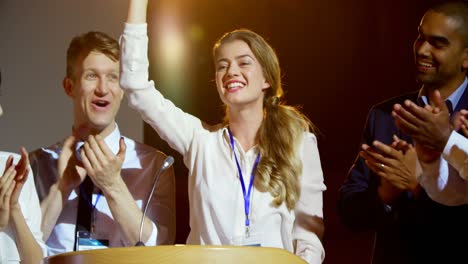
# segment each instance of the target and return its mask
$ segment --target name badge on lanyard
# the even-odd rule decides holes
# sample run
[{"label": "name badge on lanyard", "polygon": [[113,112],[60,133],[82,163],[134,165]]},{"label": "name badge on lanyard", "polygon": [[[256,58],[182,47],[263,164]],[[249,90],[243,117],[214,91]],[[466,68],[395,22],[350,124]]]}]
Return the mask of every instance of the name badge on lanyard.
[{"label": "name badge on lanyard", "polygon": [[[76,234],[76,247],[75,247],[77,251],[108,248],[109,246],[109,240],[105,239],[97,239],[95,235],[96,231],[95,225],[96,219],[96,207],[102,195],[101,191],[97,196],[95,200],[94,205],[91,201],[87,200],[88,206],[92,207],[91,208],[91,228],[90,232],[88,231],[78,231]],[[93,197],[94,199],[94,194]]]},{"label": "name badge on lanyard", "polygon": [[90,232],[86,231],[78,231],[76,235],[77,235],[76,242],[77,243],[76,247],[77,251],[108,248],[109,244],[109,240],[98,239],[92,238]]},{"label": "name badge on lanyard", "polygon": [[232,149],[235,159],[239,175],[239,178],[242,189],[244,202],[245,226],[245,235],[238,237],[233,237],[231,242],[235,245],[257,246],[261,246],[261,236],[258,234],[251,234],[250,212],[251,206],[251,197],[255,175],[255,171],[257,167],[260,160],[260,152],[257,156],[252,169],[249,185],[247,190],[244,182],[244,178],[242,172],[235,150],[234,138],[230,130],[228,129]]}]

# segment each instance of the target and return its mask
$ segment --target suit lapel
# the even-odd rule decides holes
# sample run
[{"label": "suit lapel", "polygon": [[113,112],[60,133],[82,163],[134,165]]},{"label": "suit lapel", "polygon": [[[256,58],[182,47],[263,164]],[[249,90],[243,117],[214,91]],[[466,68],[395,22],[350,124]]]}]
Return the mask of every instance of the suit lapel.
[{"label": "suit lapel", "polygon": [[454,108],[454,112],[457,112],[461,110],[462,109],[467,109],[468,111],[468,87],[466,87],[455,109]]}]

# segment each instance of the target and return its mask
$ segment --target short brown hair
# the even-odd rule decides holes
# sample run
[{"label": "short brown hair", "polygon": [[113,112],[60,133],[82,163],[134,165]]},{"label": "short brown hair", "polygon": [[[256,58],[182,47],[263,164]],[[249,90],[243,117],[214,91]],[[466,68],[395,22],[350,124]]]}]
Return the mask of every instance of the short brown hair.
[{"label": "short brown hair", "polygon": [[450,17],[458,22],[458,31],[462,36],[464,43],[465,47],[468,47],[468,1],[464,0],[453,0],[449,1],[446,1],[434,6],[429,9],[435,12],[443,14],[446,16]]},{"label": "short brown hair", "polygon": [[69,78],[73,78],[75,63],[79,60],[84,58],[91,52],[98,52],[102,53],[108,57],[113,61],[118,61],[120,54],[120,50],[118,42],[113,38],[102,32],[92,31],[77,36],[72,39],[69,46],[67,51],[67,55],[66,76]]}]

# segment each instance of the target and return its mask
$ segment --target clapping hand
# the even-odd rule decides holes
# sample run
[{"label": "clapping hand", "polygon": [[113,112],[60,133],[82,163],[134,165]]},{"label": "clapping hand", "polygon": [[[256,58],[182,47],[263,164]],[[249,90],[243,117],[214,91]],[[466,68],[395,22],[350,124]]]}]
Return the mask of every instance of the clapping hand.
[{"label": "clapping hand", "polygon": [[29,159],[28,154],[24,146],[21,150],[21,158],[19,162],[15,165],[13,163],[13,157],[11,154],[7,159],[2,177],[0,179],[0,230],[4,229],[8,225],[10,218],[10,214],[12,209],[20,209],[18,200],[23,186],[28,177],[29,171]]}]

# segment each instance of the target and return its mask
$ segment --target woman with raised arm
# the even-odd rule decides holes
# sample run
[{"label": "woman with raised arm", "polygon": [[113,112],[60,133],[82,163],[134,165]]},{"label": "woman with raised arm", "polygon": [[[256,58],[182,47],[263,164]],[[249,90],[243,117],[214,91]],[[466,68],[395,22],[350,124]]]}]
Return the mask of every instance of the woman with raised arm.
[{"label": "woman with raised arm", "polygon": [[215,45],[213,50],[217,91],[226,108],[225,123],[215,126],[208,126],[197,118],[184,112],[162,96],[155,88],[153,81],[148,81],[147,35],[146,12],[147,0],[132,0],[121,41],[122,54],[121,85],[125,91],[131,107],[139,111],[143,117],[169,145],[183,155],[185,164],[189,170],[190,222],[191,231],[187,240],[187,244],[228,245],[253,245],[283,248],[295,253],[310,263],[321,263],[324,258],[324,250],[320,240],[323,232],[322,193],[325,189],[315,135],[307,131],[312,125],[308,119],[295,108],[283,104],[280,68],[276,54],[260,35],[248,30],[236,30],[225,34]]}]

